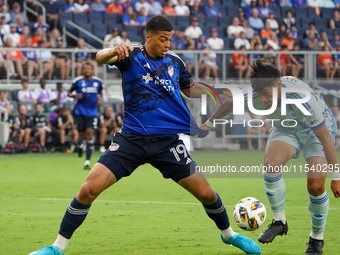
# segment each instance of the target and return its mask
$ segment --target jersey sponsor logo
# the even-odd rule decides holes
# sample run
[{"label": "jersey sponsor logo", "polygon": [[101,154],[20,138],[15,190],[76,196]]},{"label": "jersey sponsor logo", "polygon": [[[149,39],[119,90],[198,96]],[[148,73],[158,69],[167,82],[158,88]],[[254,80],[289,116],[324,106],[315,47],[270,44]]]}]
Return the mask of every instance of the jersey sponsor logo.
[{"label": "jersey sponsor logo", "polygon": [[173,67],[169,67],[168,69],[168,73],[170,76],[171,78],[173,76],[174,72],[174,68]]},{"label": "jersey sponsor logo", "polygon": [[153,81],[153,77],[149,74],[151,73],[147,73],[144,77],[143,75],[142,78],[145,82],[147,84],[151,81]]},{"label": "jersey sponsor logo", "polygon": [[116,143],[112,143],[109,148],[110,151],[117,151],[119,147],[120,146]]},{"label": "jersey sponsor logo", "polygon": [[150,63],[146,63],[146,64],[142,66],[150,69],[151,68],[149,64]]},{"label": "jersey sponsor logo", "polygon": [[81,89],[82,93],[97,93],[97,89],[93,87],[85,87],[87,88],[83,88]]}]

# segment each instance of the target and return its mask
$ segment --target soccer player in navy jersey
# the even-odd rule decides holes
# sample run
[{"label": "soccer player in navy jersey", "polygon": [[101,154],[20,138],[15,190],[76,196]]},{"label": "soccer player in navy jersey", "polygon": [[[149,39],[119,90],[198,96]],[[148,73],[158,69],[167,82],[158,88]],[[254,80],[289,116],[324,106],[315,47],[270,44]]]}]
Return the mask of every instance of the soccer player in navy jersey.
[{"label": "soccer player in navy jersey", "polygon": [[124,177],[128,176],[140,165],[149,163],[160,171],[165,178],[170,178],[192,194],[201,202],[208,216],[214,221],[221,233],[222,241],[227,244],[231,244],[250,254],[261,254],[261,249],[254,241],[234,232],[230,226],[226,210],[221,199],[211,187],[202,173],[195,170],[196,164],[186,149],[182,141],[178,139],[178,133],[183,133],[201,136],[208,134],[199,128],[193,119],[181,96],[181,90],[186,96],[195,97],[200,97],[203,92],[200,88],[201,85],[193,81],[182,60],[175,54],[168,51],[174,33],[172,25],[165,16],[153,16],[146,25],[145,46],[133,46],[126,44],[119,44],[116,48],[102,50],[97,53],[96,60],[101,64],[108,64],[117,66],[121,70],[124,101],[124,107],[125,117],[121,131],[117,132],[111,145],[91,170],[83,186],[68,207],[61,224],[58,237],[53,245],[32,253],[31,255],[63,254],[66,246],[75,230],[82,224],[90,208],[91,204],[104,190]]},{"label": "soccer player in navy jersey", "polygon": [[[75,120],[79,134],[78,146],[78,156],[82,158],[83,150],[83,144],[84,138],[86,141],[86,160],[84,164],[84,170],[90,170],[90,161],[94,145],[94,132],[97,128],[98,122],[97,114],[98,116],[98,108],[101,104],[102,86],[101,80],[93,75],[93,66],[89,63],[85,62],[82,67],[82,75],[74,79],[71,89],[69,91],[69,95],[77,99],[78,100],[75,106],[74,114],[75,116]],[[73,91],[77,91],[75,95],[71,95]]]}]

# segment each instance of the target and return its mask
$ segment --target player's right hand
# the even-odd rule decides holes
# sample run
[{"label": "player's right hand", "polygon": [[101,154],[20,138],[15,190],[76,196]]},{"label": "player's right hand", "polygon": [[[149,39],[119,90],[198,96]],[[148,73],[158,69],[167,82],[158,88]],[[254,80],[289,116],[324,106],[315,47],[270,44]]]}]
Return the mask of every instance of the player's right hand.
[{"label": "player's right hand", "polygon": [[331,188],[335,197],[337,198],[340,197],[340,180],[336,180],[338,181],[331,181]]},{"label": "player's right hand", "polygon": [[128,44],[122,43],[118,45],[114,48],[114,50],[119,57],[119,59],[124,59],[124,58],[129,56],[129,52],[133,51],[134,48],[130,45]]},{"label": "player's right hand", "polygon": [[210,132],[211,128],[209,128],[206,124],[202,124],[199,128],[207,132]]},{"label": "player's right hand", "polygon": [[81,99],[83,97],[82,93],[76,93],[74,97],[76,99]]}]

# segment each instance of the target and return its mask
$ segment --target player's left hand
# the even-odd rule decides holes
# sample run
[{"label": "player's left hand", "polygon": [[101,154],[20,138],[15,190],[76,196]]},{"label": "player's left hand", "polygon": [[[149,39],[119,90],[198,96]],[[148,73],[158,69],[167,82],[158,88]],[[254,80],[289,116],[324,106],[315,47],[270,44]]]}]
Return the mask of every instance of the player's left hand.
[{"label": "player's left hand", "polygon": [[337,198],[340,197],[340,180],[336,180],[338,181],[331,181],[331,188],[335,197]]},{"label": "player's left hand", "polygon": [[209,128],[206,124],[202,124],[199,128],[207,132],[210,132],[211,128]]}]

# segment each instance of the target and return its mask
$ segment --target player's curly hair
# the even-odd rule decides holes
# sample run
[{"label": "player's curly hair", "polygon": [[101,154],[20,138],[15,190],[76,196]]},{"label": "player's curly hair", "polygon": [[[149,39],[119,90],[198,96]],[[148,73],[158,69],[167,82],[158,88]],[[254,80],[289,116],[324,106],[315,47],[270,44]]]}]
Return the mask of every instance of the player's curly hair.
[{"label": "player's curly hair", "polygon": [[267,87],[272,86],[277,82],[277,80],[281,78],[281,72],[275,67],[271,65],[267,64],[265,64],[263,59],[259,59],[251,65],[251,69],[249,77],[251,81],[252,87],[255,92],[260,92]]},{"label": "player's curly hair", "polygon": [[146,33],[157,33],[160,31],[166,31],[170,32],[173,31],[173,27],[171,23],[166,17],[161,15],[157,15],[149,19],[146,25],[145,29]]}]

